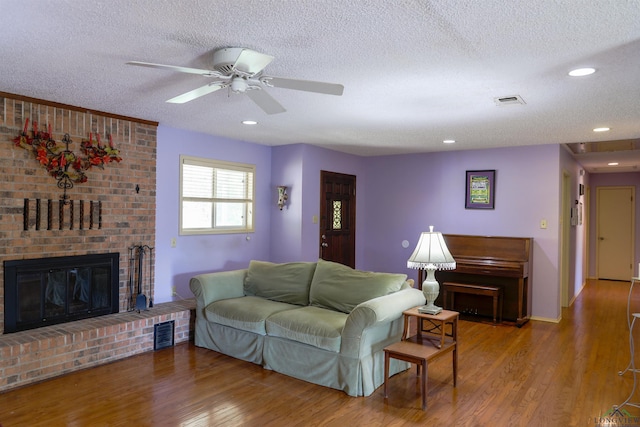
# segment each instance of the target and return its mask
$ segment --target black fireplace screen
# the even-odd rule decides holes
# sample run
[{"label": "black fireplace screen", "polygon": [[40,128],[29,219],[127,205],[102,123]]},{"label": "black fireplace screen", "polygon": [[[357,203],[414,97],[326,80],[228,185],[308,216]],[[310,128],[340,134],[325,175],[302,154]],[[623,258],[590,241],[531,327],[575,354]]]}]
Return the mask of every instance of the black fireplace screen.
[{"label": "black fireplace screen", "polygon": [[54,324],[112,313],[119,312],[119,253],[114,253],[25,260],[4,261],[5,333],[14,332]]}]

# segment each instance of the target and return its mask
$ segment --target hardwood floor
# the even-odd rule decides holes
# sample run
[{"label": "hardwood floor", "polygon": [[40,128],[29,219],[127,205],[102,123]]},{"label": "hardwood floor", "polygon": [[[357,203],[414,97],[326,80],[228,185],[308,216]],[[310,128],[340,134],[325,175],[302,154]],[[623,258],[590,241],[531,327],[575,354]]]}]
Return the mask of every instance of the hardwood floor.
[{"label": "hardwood floor", "polygon": [[[618,376],[629,360],[626,306],[629,282],[591,281],[571,307],[563,310],[563,320],[558,324],[530,320],[522,329],[461,320],[459,327],[459,385],[453,389],[450,357],[446,356],[431,363],[429,367],[428,409],[422,412],[418,379],[415,368],[390,378],[389,397],[385,402],[381,387],[368,397],[352,398],[342,392],[307,383],[189,344],[145,354],[0,394],[0,425],[4,427],[21,426],[269,426],[408,426],[417,424],[471,426],[596,426],[595,419],[626,399],[633,387],[633,375]],[[632,301],[632,311],[640,311],[640,296]],[[630,414],[640,415],[638,408],[624,407]],[[640,391],[632,401],[640,401]]]}]

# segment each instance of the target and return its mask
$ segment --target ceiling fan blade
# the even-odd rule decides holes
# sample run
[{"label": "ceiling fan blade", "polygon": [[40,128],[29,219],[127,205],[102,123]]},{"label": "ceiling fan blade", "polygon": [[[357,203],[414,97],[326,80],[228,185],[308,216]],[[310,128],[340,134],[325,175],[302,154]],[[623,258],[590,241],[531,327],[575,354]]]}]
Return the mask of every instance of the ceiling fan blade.
[{"label": "ceiling fan blade", "polygon": [[282,88],[326,94],[341,96],[343,94],[344,86],[340,84],[303,80],[275,77],[268,77],[264,76],[260,80],[267,85],[275,87]]},{"label": "ceiling fan blade", "polygon": [[136,61],[130,61],[125,64],[145,67],[163,69],[171,70],[184,73],[195,74],[207,77],[220,77],[222,76],[219,72],[211,70],[200,69],[185,67],[168,65],[151,63],[142,62]]},{"label": "ceiling fan blade", "polygon": [[220,89],[226,85],[226,82],[216,82],[218,81],[209,83],[209,84],[196,89],[177,96],[166,101],[166,102],[171,103],[185,103],[205,95],[216,91]]},{"label": "ceiling fan blade", "polygon": [[267,92],[261,89],[255,89],[253,90],[248,90],[244,93],[266,113],[269,114],[276,114],[281,113],[287,110]]},{"label": "ceiling fan blade", "polygon": [[263,70],[275,57],[247,49],[243,49],[236,61],[233,67],[234,69],[253,75]]}]

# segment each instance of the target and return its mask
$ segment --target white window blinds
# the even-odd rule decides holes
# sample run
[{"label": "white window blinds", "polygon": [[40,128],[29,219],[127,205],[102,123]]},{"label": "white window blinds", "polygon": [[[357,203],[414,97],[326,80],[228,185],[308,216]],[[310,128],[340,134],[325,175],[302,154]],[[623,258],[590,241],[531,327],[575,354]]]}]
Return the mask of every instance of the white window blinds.
[{"label": "white window blinds", "polygon": [[180,233],[187,234],[228,233],[253,232],[253,225],[254,183],[255,165],[225,162],[186,156],[181,156]]}]

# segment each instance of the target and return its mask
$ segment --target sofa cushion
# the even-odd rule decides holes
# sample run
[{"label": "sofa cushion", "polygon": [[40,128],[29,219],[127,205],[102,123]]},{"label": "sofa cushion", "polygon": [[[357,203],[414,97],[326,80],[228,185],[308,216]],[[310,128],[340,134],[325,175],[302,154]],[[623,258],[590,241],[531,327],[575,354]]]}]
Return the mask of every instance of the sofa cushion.
[{"label": "sofa cushion", "polygon": [[311,280],[315,270],[316,262],[296,262],[279,264],[261,261],[251,260],[244,283],[244,291],[246,295],[258,296],[272,300],[293,304],[302,305],[309,305],[309,291]]},{"label": "sofa cushion", "polygon": [[266,321],[266,331],[269,336],[279,337],[335,352],[339,352],[341,343],[341,334],[348,315],[344,313],[325,309],[318,307],[312,307],[308,306],[292,310],[288,310],[271,315]]},{"label": "sofa cushion", "polygon": [[399,291],[407,278],[406,274],[380,273],[356,270],[344,265],[320,259],[317,263],[310,290],[310,305],[350,313],[359,303],[378,297]]},{"label": "sofa cushion", "polygon": [[266,335],[265,321],[269,316],[282,311],[296,309],[299,306],[268,300],[263,298],[252,296],[245,296],[243,297],[226,299],[216,301],[208,305],[204,311],[205,317],[208,321],[224,325],[245,331],[251,332],[262,335]]}]

